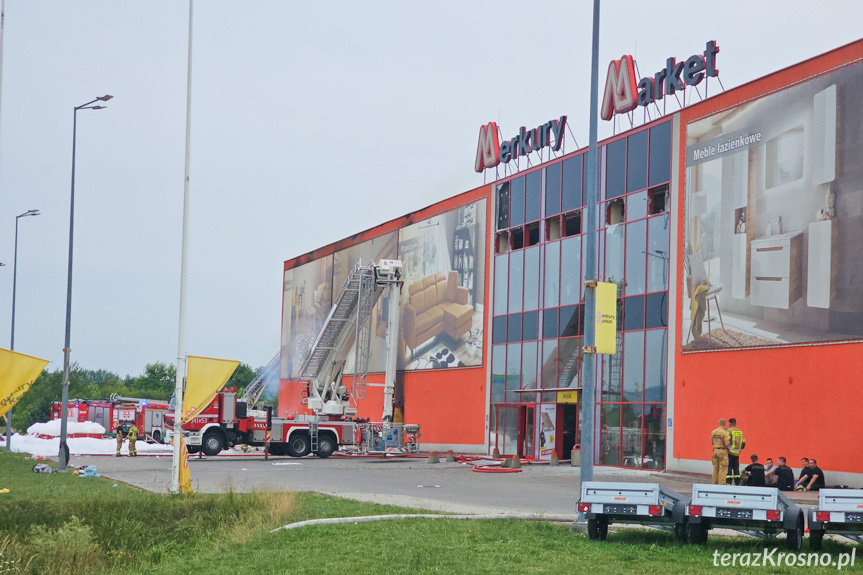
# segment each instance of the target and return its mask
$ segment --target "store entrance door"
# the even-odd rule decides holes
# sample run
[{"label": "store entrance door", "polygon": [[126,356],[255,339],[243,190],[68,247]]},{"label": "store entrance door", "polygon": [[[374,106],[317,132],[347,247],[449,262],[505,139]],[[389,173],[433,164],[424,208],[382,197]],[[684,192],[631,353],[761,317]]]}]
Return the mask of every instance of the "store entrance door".
[{"label": "store entrance door", "polygon": [[559,444],[558,458],[562,459],[570,459],[572,451],[576,444],[580,444],[580,420],[581,416],[580,403],[564,403],[557,406],[558,419],[557,426],[561,432],[560,435],[562,439]]},{"label": "store entrance door", "polygon": [[534,449],[534,436],[535,410],[535,406],[520,406],[519,410],[518,441],[518,446],[517,455],[519,458],[535,456]]}]

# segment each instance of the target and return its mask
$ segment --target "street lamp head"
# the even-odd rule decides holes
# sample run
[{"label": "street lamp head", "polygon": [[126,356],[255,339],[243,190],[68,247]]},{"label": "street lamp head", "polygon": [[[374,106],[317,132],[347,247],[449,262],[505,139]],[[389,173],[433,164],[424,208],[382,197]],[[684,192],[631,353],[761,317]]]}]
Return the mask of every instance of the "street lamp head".
[{"label": "street lamp head", "polygon": [[37,209],[33,209],[29,210],[23,214],[22,215],[26,217],[27,216],[36,216],[41,215],[39,210]]},{"label": "street lamp head", "polygon": [[96,105],[98,106],[92,106],[87,109],[91,109],[96,110],[105,109],[106,107],[107,106],[102,106]]},{"label": "street lamp head", "polygon": [[105,102],[106,102],[114,97],[111,95],[107,95],[97,98],[97,100]]}]

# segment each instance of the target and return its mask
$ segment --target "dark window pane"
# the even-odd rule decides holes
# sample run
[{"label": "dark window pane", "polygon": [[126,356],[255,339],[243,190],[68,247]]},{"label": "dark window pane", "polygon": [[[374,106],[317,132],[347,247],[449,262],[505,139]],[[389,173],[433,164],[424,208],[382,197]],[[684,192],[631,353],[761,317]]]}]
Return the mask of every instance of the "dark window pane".
[{"label": "dark window pane", "polygon": [[553,308],[551,309],[547,309],[543,311],[543,327],[542,331],[544,339],[558,338],[558,308]]},{"label": "dark window pane", "polygon": [[650,152],[649,185],[652,186],[669,181],[670,177],[671,137],[671,122],[667,122],[650,129]]},{"label": "dark window pane", "polygon": [[647,131],[644,130],[628,137],[627,164],[627,192],[631,192],[643,189],[647,187]]},{"label": "dark window pane", "polygon": [[510,181],[510,226],[518,226],[524,224],[524,177],[520,177]]},{"label": "dark window pane", "polygon": [[498,345],[492,347],[492,385],[491,402],[502,402],[504,398],[506,359],[506,345]]},{"label": "dark window pane", "polygon": [[518,252],[510,254],[509,271],[509,303],[508,308],[509,312],[519,312],[523,311],[523,293],[524,273],[523,264],[524,266],[523,252]]},{"label": "dark window pane", "polygon": [[642,463],[641,456],[641,418],[643,408],[642,404],[622,404],[621,409],[622,423],[621,428],[623,465],[626,467],[641,467]]},{"label": "dark window pane", "polygon": [[667,330],[663,329],[645,331],[646,342],[645,359],[645,401],[654,402],[660,402],[665,401],[667,354]]},{"label": "dark window pane", "polygon": [[644,359],[644,331],[636,331],[623,334],[623,402],[642,402],[644,383],[643,379]]},{"label": "dark window pane", "polygon": [[526,175],[525,184],[525,197],[526,201],[525,208],[525,222],[532,222],[540,219],[541,197],[541,171],[537,170]]},{"label": "dark window pane", "polygon": [[563,161],[562,176],[562,211],[566,212],[578,208],[582,206],[582,163],[585,153]]},{"label": "dark window pane", "polygon": [[602,394],[602,401],[620,401],[621,395],[621,352],[620,348],[622,335],[618,334],[616,340],[616,353],[612,355],[602,354],[602,378],[601,382]]},{"label": "dark window pane", "polygon": [[552,388],[556,387],[557,381],[557,369],[558,365],[557,340],[543,341],[542,348],[542,359],[541,382],[542,388]]},{"label": "dark window pane", "polygon": [[617,197],[625,193],[626,144],[626,139],[621,139],[617,141],[607,145],[606,162],[606,198],[609,199]]},{"label": "dark window pane", "polygon": [[545,215],[548,216],[559,214],[561,210],[560,208],[561,196],[560,190],[561,188],[561,163],[559,162],[549,165],[546,169],[546,182],[545,211]]},{"label": "dark window pane", "polygon": [[560,313],[559,326],[560,337],[572,337],[582,335],[583,315],[583,306],[579,305],[560,307]]},{"label": "dark window pane", "polygon": [[507,345],[506,376],[506,381],[505,388],[506,392],[505,397],[505,402],[518,402],[520,394],[516,392],[520,388],[521,374],[521,345],[517,343]]},{"label": "dark window pane", "polygon": [[583,338],[567,338],[559,342],[558,353],[560,364],[558,376],[558,387],[577,387],[578,377],[582,360],[581,353],[583,342]]},{"label": "dark window pane", "polygon": [[643,442],[643,450],[642,467],[649,469],[664,469],[665,459],[665,412],[664,405],[644,405],[643,428],[644,439]]},{"label": "dark window pane", "polygon": [[500,230],[505,229],[509,227],[509,193],[510,185],[508,181],[498,186],[497,191],[497,229]]},{"label": "dark window pane", "polygon": [[646,255],[646,220],[640,220],[626,226],[625,263],[625,295],[633,295],[645,293]]},{"label": "dark window pane", "polygon": [[521,314],[512,314],[508,316],[507,327],[507,342],[512,343],[521,341],[521,335],[522,319]]},{"label": "dark window pane", "polygon": [[493,317],[493,325],[492,342],[493,344],[502,343],[506,343],[507,335],[507,327],[506,316]]},{"label": "dark window pane", "polygon": [[601,407],[601,422],[600,443],[601,453],[600,460],[603,465],[619,466],[621,461],[620,456],[620,441],[621,437],[620,420],[620,404],[603,404]]},{"label": "dark window pane", "polygon": [[530,312],[525,312],[522,316],[522,340],[536,340],[538,333],[538,312],[534,311]]},{"label": "dark window pane", "polygon": [[623,331],[640,329],[644,329],[644,295],[630,297],[624,298],[624,308]]},{"label": "dark window pane", "polygon": [[667,292],[651,293],[646,296],[645,315],[646,328],[667,327],[668,303],[668,297]]},{"label": "dark window pane", "polygon": [[[539,347],[537,342],[523,344],[522,349],[521,382],[521,389],[537,389],[537,362]],[[535,401],[535,394],[521,394],[521,401]]]},{"label": "dark window pane", "polygon": [[667,289],[668,285],[669,241],[669,232],[668,228],[669,220],[668,214],[648,219],[647,290],[649,292],[658,291]]}]

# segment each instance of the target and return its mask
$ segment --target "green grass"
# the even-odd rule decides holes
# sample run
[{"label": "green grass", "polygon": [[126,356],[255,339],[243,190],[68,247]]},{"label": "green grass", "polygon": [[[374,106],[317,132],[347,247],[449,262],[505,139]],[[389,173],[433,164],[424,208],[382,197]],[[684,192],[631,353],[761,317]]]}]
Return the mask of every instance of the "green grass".
[{"label": "green grass", "polygon": [[[713,553],[762,553],[765,547],[784,553],[784,541],[712,537],[706,546],[681,545],[665,532],[625,530],[609,534],[608,542],[593,542],[562,525],[540,522],[497,520],[408,519],[383,522],[312,526],[270,534],[270,528],[305,519],[416,512],[390,506],[375,505],[310,494],[270,493],[170,496],[140,491],[108,480],[32,473],[33,460],[0,452],[0,487],[12,490],[0,496],[0,574],[21,573],[216,574],[400,574],[431,573],[450,574],[553,573],[590,572],[596,575],[626,572],[665,575],[710,571],[743,573],[754,568],[714,568]],[[765,573],[803,573],[800,567],[769,567],[756,570]],[[835,556],[851,548],[827,540],[823,549]],[[835,568],[804,568],[806,573],[835,573]],[[863,553],[859,553],[852,573],[862,571]]]}]

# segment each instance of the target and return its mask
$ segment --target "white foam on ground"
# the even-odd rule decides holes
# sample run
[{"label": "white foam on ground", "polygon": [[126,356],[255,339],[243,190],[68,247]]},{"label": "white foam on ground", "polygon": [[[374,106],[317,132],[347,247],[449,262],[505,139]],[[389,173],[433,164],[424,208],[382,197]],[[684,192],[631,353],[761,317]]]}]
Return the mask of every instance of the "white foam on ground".
[{"label": "white foam on ground", "polygon": [[[103,426],[97,423],[89,421],[81,422],[67,420],[67,434],[104,434],[106,430]],[[27,434],[35,434],[55,437],[59,437],[61,433],[61,420],[57,419],[42,423],[35,423],[27,429]]]},{"label": "white foam on ground", "polygon": [[[59,437],[52,439],[41,439],[32,435],[20,435],[16,433],[11,438],[12,451],[50,457],[57,456],[59,452]],[[75,456],[86,455],[112,455],[116,453],[116,440],[110,438],[106,439],[84,438],[68,438],[67,443],[71,455]],[[136,444],[136,451],[140,454],[153,454],[170,455],[172,451],[172,445],[150,444],[139,440]],[[128,455],[128,441],[124,441],[121,451],[122,455]],[[5,447],[5,435],[0,442],[0,446]]]}]

